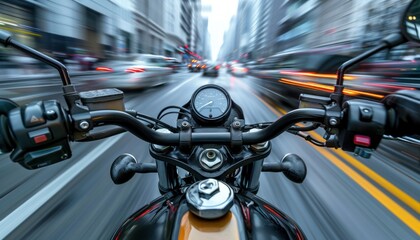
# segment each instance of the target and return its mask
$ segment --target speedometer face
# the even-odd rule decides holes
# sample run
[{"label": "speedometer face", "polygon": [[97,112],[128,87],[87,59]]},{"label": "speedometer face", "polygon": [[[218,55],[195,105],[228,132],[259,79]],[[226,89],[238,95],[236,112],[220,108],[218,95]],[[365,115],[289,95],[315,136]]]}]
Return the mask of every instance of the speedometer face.
[{"label": "speedometer face", "polygon": [[193,97],[192,101],[193,107],[195,111],[199,118],[203,120],[216,120],[221,118],[229,112],[231,103],[228,94],[223,91],[217,87],[209,86],[198,90],[198,91]]}]

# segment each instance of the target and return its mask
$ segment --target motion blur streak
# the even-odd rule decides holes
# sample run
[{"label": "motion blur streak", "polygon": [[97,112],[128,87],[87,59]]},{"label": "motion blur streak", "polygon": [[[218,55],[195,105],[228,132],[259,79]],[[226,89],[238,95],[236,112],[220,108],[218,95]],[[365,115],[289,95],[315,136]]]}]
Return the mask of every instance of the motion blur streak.
[{"label": "motion blur streak", "polygon": [[0,221],[0,239],[4,239],[10,234],[32,215],[44,205],[66,185],[70,183],[79,173],[100,157],[103,153],[100,149],[108,149],[121,139],[125,135],[120,135],[113,138],[107,139],[91,151],[81,160],[51,182],[12,212]]},{"label": "motion blur streak", "polygon": [[406,210],[399,205],[389,197],[368,181],[355,171],[341,161],[331,153],[325,149],[319,148],[315,149],[322,154],[330,161],[335,165],[367,192],[378,201],[417,234],[420,235],[420,220],[415,217]]},{"label": "motion blur streak", "polygon": [[[322,84],[311,82],[304,82],[296,81],[284,78],[280,78],[279,82],[291,85],[308,88],[316,90],[319,90],[328,92],[332,92],[335,88],[332,86]],[[381,99],[385,96],[383,95],[371,93],[355,90],[347,89],[343,89],[344,94],[352,96],[363,96],[376,98]]]},{"label": "motion blur streak", "polygon": [[[349,177],[385,207],[417,234],[420,235],[420,220],[411,214],[363,177],[336,157],[331,153],[325,149],[316,147],[308,144],[323,155],[332,163],[345,173]],[[417,212],[418,214],[419,210],[418,207],[419,203],[407,194],[367,167],[341,150],[334,151],[348,162],[368,176],[377,183]],[[321,141],[325,140],[320,135],[312,131],[311,134],[316,140]],[[269,107],[270,110],[274,112],[277,116],[281,116],[278,111],[273,111],[273,107]],[[265,101],[258,97],[257,97],[264,105],[269,106]]]},{"label": "motion blur streak", "polygon": [[363,83],[363,85],[379,87],[392,89],[401,90],[417,90],[414,88],[410,87],[396,86],[387,84],[375,83],[374,83],[367,82]]},{"label": "motion blur streak", "polygon": [[[322,74],[310,72],[305,72],[287,71],[280,71],[281,74],[291,75],[298,76],[306,76],[324,78],[337,79],[337,75],[335,74]],[[350,76],[344,76],[344,80],[354,80],[355,78],[356,77]]]}]

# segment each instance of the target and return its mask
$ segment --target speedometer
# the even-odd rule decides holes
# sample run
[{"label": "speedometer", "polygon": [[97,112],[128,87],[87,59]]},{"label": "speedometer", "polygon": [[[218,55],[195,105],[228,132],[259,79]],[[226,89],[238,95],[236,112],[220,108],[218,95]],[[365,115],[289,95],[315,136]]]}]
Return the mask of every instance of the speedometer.
[{"label": "speedometer", "polygon": [[221,121],[225,119],[229,115],[232,103],[229,94],[222,88],[218,86],[213,84],[209,84],[199,88],[193,95],[191,101],[193,115],[195,119],[201,122],[205,122],[212,123]]}]

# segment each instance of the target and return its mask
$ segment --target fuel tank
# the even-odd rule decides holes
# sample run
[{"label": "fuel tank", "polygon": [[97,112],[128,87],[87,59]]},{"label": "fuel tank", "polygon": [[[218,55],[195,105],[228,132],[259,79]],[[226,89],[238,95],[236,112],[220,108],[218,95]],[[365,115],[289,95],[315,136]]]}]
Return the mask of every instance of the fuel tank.
[{"label": "fuel tank", "polygon": [[112,238],[117,240],[136,239],[178,239],[182,240],[193,239],[299,239],[297,240],[306,239],[303,233],[299,227],[291,218],[252,193],[248,192],[236,193],[233,205],[228,213],[224,216],[218,219],[208,220],[198,217],[189,211],[185,195],[179,191],[172,191],[158,198],[135,213],[125,221],[121,227],[115,232]]}]

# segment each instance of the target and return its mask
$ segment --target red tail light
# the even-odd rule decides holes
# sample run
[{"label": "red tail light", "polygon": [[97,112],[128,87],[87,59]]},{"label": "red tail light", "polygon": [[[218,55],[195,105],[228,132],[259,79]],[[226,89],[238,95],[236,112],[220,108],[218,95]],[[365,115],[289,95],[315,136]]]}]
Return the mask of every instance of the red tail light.
[{"label": "red tail light", "polygon": [[244,72],[247,73],[248,72],[248,68],[244,68]]},{"label": "red tail light", "polygon": [[97,71],[109,72],[113,72],[113,69],[112,68],[104,67],[97,67],[96,70]]},{"label": "red tail light", "polygon": [[144,68],[136,67],[129,67],[131,68],[127,68],[125,71],[125,72],[130,73],[137,73],[144,72],[145,70]]},{"label": "red tail light", "polygon": [[220,68],[220,65],[218,65],[214,68],[217,70],[221,69]]}]

